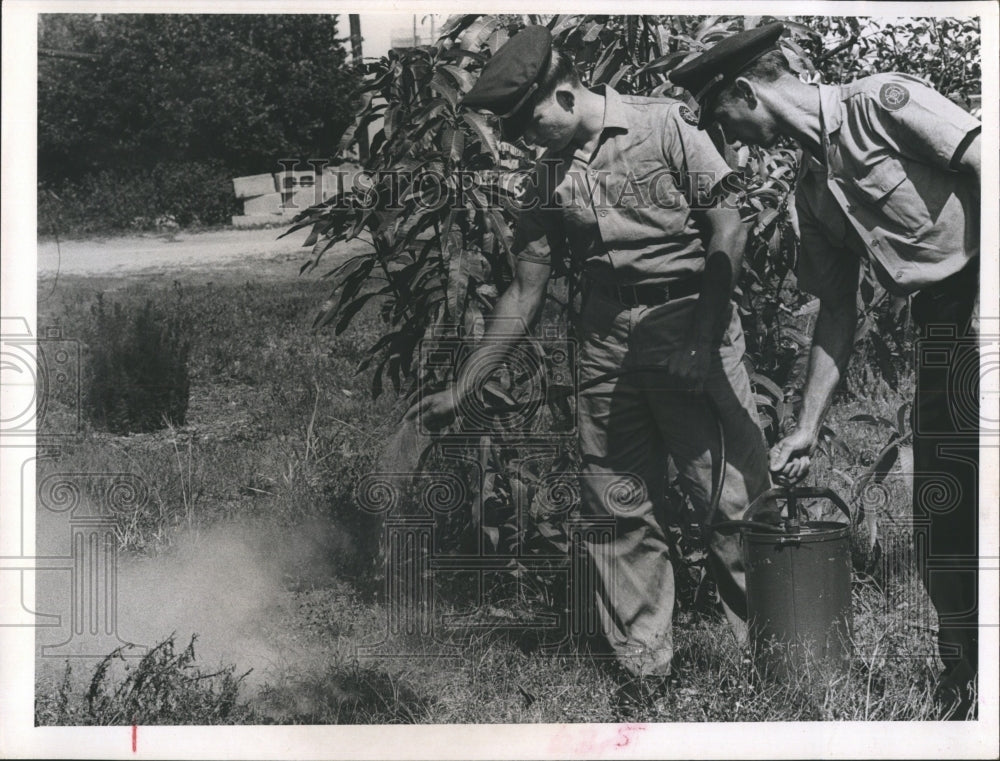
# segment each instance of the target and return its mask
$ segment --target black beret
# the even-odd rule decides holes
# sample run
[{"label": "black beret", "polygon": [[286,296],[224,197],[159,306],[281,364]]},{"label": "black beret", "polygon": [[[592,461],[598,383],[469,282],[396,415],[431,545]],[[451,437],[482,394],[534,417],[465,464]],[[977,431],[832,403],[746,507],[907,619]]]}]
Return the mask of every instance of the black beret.
[{"label": "black beret", "polygon": [[508,40],[484,66],[479,78],[462,100],[463,105],[473,108],[488,110],[500,117],[503,135],[506,140],[513,141],[522,134],[531,114],[529,106],[534,106],[530,96],[537,90],[539,78],[545,70],[551,54],[552,40],[550,30],[543,26],[534,25],[526,27]]},{"label": "black beret", "polygon": [[671,71],[669,77],[672,82],[683,87],[692,93],[700,108],[698,127],[705,128],[713,99],[755,61],[766,53],[776,48],[777,41],[785,29],[782,23],[777,22],[735,34],[720,41],[708,50]]}]

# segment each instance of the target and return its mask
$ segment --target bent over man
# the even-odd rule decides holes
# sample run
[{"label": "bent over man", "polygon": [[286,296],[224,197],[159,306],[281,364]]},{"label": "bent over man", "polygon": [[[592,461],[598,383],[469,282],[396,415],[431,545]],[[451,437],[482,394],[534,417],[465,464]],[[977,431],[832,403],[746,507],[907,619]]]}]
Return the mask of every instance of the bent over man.
[{"label": "bent over man", "polygon": [[963,719],[973,711],[971,682],[977,674],[978,448],[979,395],[978,306],[980,170],[980,121],[916,78],[896,73],[877,74],[840,86],[805,84],[792,74],[776,43],[784,28],[778,23],[732,36],[672,72],[671,79],[694,93],[700,105],[700,125],[718,122],[728,140],[770,146],[781,136],[793,139],[805,150],[795,196],[802,241],[798,273],[799,287],[821,299],[798,428],[771,449],[771,469],[792,478],[804,475],[825,413],[853,349],[859,268],[867,265],[890,294],[913,295],[912,314],[920,329],[913,424],[914,458],[913,507],[915,537],[925,585],[939,615],[939,651],[946,668],[938,692],[948,715]]},{"label": "bent over man", "polygon": [[[500,297],[487,328],[485,343],[495,348],[517,339],[503,328],[511,322],[533,325],[543,305],[553,254],[567,251],[581,266],[585,279],[580,341],[580,379],[583,383],[612,371],[645,368],[598,384],[578,398],[582,513],[612,524],[612,538],[585,542],[597,581],[593,603],[601,629],[641,697],[650,697],[669,673],[672,654],[673,577],[661,511],[668,454],[676,462],[682,486],[704,521],[739,517],[751,499],[769,487],[766,448],[742,358],[745,344],[731,294],[746,237],[736,209],[711,203],[730,170],[707,137],[696,129],[693,113],[678,101],[620,95],[611,87],[584,89],[570,60],[552,47],[548,29],[530,26],[513,37],[488,63],[464,103],[500,114],[504,135],[547,148],[537,167],[531,199],[519,213],[514,244],[518,264],[512,284]],[[737,537],[714,534],[710,541],[711,566],[728,618],[740,638],[745,637],[745,583]],[[423,399],[410,411],[432,426],[448,424],[471,389],[461,376],[455,387]],[[719,439],[713,405],[723,423],[729,461],[718,516],[708,516]]]}]

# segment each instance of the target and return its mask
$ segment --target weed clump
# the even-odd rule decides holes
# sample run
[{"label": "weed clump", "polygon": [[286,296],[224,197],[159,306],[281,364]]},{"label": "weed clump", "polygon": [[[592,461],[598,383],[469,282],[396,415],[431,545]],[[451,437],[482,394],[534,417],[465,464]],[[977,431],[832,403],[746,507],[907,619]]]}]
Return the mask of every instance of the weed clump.
[{"label": "weed clump", "polygon": [[94,425],[114,433],[154,432],[168,425],[183,425],[186,417],[190,388],[188,362],[191,350],[191,326],[179,313],[164,314],[151,299],[138,309],[128,309],[117,302],[109,306],[100,294],[92,306],[88,340],[90,351],[84,409]]},{"label": "weed clump", "polygon": [[239,686],[249,672],[237,676],[233,665],[208,674],[195,665],[194,635],[186,647],[178,652],[173,634],[149,650],[137,663],[126,657],[127,646],[116,649],[102,659],[94,671],[83,699],[74,699],[69,665],[55,695],[36,703],[36,724],[107,726],[150,725],[219,724],[253,723],[254,717],[249,705],[239,700]]}]

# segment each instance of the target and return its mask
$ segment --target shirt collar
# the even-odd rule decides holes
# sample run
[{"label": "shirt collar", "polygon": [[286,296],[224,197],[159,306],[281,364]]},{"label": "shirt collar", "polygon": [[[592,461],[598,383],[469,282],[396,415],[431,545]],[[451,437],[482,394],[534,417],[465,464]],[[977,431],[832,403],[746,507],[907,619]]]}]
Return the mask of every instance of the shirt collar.
[{"label": "shirt collar", "polygon": [[826,165],[827,159],[826,155],[829,150],[831,136],[839,131],[843,121],[842,100],[841,92],[838,86],[818,84],[821,131],[820,137],[821,149],[824,155],[822,160],[812,155],[810,151],[804,150],[804,160],[800,167],[799,178],[809,171],[823,173],[827,171]]},{"label": "shirt collar", "polygon": [[585,162],[590,163],[597,154],[604,142],[608,132],[614,130],[628,131],[629,127],[626,108],[619,93],[609,86],[603,84],[589,89],[593,92],[604,97],[604,109],[600,140],[591,155],[586,155],[582,150],[570,148],[562,155],[572,157]]},{"label": "shirt collar", "polygon": [[617,129],[628,131],[629,125],[626,108],[619,93],[608,85],[599,85],[591,89],[594,92],[604,96],[605,101],[604,110],[604,118],[602,130]]},{"label": "shirt collar", "polygon": [[839,130],[843,120],[841,91],[838,86],[819,84],[820,106],[820,112],[823,129],[827,135],[831,135]]}]

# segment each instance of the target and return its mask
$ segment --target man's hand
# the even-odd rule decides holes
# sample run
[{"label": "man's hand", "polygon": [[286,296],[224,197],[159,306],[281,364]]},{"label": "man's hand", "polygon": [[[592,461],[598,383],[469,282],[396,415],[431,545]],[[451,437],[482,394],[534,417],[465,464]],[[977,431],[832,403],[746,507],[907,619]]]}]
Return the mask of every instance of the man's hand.
[{"label": "man's hand", "polygon": [[807,474],[810,464],[810,457],[819,436],[823,419],[852,351],[856,320],[856,297],[853,292],[847,291],[832,299],[821,298],[819,314],[814,332],[808,373],[803,394],[802,409],[798,416],[798,428],[778,442],[770,451],[770,469],[778,480],[795,482]]},{"label": "man's hand", "polygon": [[666,365],[667,370],[671,377],[677,380],[683,389],[696,393],[702,390],[704,382],[708,376],[713,350],[708,343],[695,340],[687,342],[669,356]]},{"label": "man's hand", "polygon": [[736,198],[731,194],[715,207],[699,211],[694,215],[706,241],[706,254],[702,288],[692,314],[689,330],[683,343],[667,360],[667,370],[685,389],[693,393],[700,393],[708,376],[712,360],[727,332],[732,313],[731,299],[736,273],[741,271],[742,253],[745,247],[747,230],[737,211]]},{"label": "man's hand", "polygon": [[459,405],[458,395],[452,386],[442,391],[425,396],[417,401],[404,415],[404,420],[410,421],[418,419],[424,427],[430,430],[438,430],[448,425],[456,418]]},{"label": "man's hand", "polygon": [[[543,305],[550,273],[549,265],[518,258],[512,283],[499,297],[489,320],[480,346],[459,371],[457,379],[448,389],[422,397],[405,413],[404,419],[408,421],[419,420],[427,430],[440,430],[455,420],[462,401],[474,393],[473,387],[479,382],[475,378],[487,378],[491,371],[501,364],[511,343],[522,336],[535,321]],[[519,224],[519,231],[523,234],[526,227]],[[466,372],[474,365],[475,373]],[[535,230],[540,237],[544,232]]]},{"label": "man's hand", "polygon": [[816,442],[816,436],[810,431],[799,428],[780,440],[769,452],[770,470],[774,473],[776,478],[790,482],[800,481],[808,472],[811,462],[810,457]]}]

